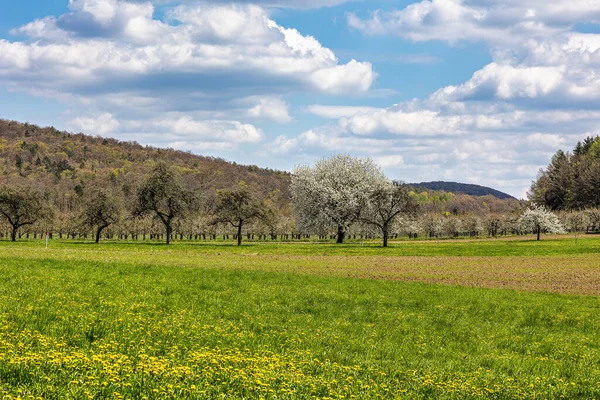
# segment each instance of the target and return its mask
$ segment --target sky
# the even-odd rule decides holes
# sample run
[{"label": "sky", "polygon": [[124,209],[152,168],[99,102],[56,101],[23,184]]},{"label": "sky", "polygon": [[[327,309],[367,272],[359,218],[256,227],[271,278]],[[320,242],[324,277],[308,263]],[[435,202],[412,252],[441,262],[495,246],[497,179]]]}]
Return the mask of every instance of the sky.
[{"label": "sky", "polygon": [[25,0],[0,2],[0,117],[71,131],[172,148],[285,171],[337,153],[371,158],[393,179],[409,182],[443,180],[488,185],[523,199],[538,172],[558,149],[571,150],[580,139],[600,133],[600,2],[596,0],[430,0],[415,1],[391,0],[211,0]]}]

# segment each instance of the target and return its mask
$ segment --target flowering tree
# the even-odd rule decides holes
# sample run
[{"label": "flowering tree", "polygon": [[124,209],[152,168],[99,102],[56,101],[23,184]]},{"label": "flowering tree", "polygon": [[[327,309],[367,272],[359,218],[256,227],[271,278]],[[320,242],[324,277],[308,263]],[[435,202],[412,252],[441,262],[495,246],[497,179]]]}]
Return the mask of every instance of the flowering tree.
[{"label": "flowering tree", "polygon": [[587,230],[590,231],[595,231],[599,229],[600,229],[600,209],[589,209],[585,211],[587,222],[588,220],[588,226]]},{"label": "flowering tree", "polygon": [[563,233],[564,229],[556,215],[542,207],[535,206],[531,209],[527,209],[522,215],[519,220],[519,226],[525,231],[533,232],[537,234],[537,240],[539,241],[542,232],[549,233]]},{"label": "flowering tree", "polygon": [[396,229],[396,232],[401,234],[408,235],[409,239],[417,238],[422,229],[419,219],[416,215],[410,216],[406,216],[402,215],[399,219],[395,225]]},{"label": "flowering tree", "polygon": [[458,237],[463,230],[464,226],[463,221],[459,217],[455,216],[447,216],[443,224],[443,231],[450,236],[454,237]]},{"label": "flowering tree", "polygon": [[589,224],[589,220],[588,213],[580,211],[572,211],[564,214],[564,224],[570,232],[574,234],[576,242],[577,241],[579,233],[586,230]]},{"label": "flowering tree", "polygon": [[422,230],[426,234],[431,238],[437,237],[443,232],[444,226],[444,220],[438,215],[434,213],[429,213],[421,216],[420,223]]},{"label": "flowering tree", "polygon": [[471,215],[466,218],[464,222],[464,226],[468,232],[470,236],[479,236],[485,229],[483,221],[479,216],[475,215]]},{"label": "flowering tree", "polygon": [[342,243],[349,227],[360,218],[361,213],[367,204],[371,193],[380,184],[386,181],[384,174],[370,159],[355,158],[348,155],[337,155],[331,158],[317,161],[313,167],[303,166],[296,168],[293,175],[291,188],[293,199],[293,203],[299,229],[309,231],[320,231],[323,227],[334,225],[337,229],[337,243]]}]

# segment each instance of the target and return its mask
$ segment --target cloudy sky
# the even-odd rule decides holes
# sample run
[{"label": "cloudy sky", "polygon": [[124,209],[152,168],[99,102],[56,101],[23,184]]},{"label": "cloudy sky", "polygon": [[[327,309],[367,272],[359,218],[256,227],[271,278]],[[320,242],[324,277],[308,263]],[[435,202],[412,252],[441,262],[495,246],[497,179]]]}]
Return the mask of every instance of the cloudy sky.
[{"label": "cloudy sky", "polygon": [[286,170],[337,152],[373,158],[392,178],[406,181],[451,180],[488,185],[523,198],[531,181],[559,147],[568,150],[586,136],[600,134],[600,2],[596,0],[425,0],[417,2],[384,0],[212,0],[23,0],[0,2],[0,117],[54,126],[63,129],[191,151],[198,154],[217,156],[243,163]]}]

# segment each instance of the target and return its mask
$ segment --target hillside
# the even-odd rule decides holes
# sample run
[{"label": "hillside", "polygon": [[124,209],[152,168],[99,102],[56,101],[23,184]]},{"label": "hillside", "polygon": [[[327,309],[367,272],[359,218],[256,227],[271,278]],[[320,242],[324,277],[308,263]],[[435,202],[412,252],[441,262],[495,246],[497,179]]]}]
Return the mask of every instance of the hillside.
[{"label": "hillside", "polygon": [[[106,189],[115,196],[115,206],[122,210],[122,218],[108,230],[114,234],[161,234],[162,228],[157,219],[150,216],[133,218],[139,186],[148,178],[157,162],[166,162],[181,175],[186,187],[199,194],[201,210],[179,221],[176,229],[179,235],[215,235],[219,232],[229,236],[230,227],[212,224],[214,210],[218,195],[216,190],[234,187],[241,181],[245,182],[253,195],[267,206],[272,214],[268,227],[270,233],[274,228],[287,235],[297,232],[292,208],[290,191],[291,173],[241,165],[218,158],[200,156],[171,149],[162,149],[114,139],[62,132],[52,127],[42,128],[31,124],[0,120],[0,185],[23,187],[43,193],[43,203],[52,210],[49,217],[22,231],[35,234],[47,229],[58,233],[60,238],[64,233],[87,232],[88,227],[82,224],[82,211],[86,205],[96,200],[92,198],[99,188]],[[443,186],[439,189],[420,189],[417,194],[421,215],[486,215],[491,214],[510,215],[522,208],[522,204],[509,196],[488,188],[484,191],[471,191],[476,195],[463,194],[464,189],[453,194],[453,187]],[[4,218],[0,220],[0,238],[8,235],[8,224]],[[248,229],[265,234],[266,225],[260,223]],[[359,223],[355,229],[362,229]]]},{"label": "hillside", "polygon": [[500,199],[515,199],[514,197],[506,193],[488,187],[472,184],[453,182],[435,181],[433,182],[412,183],[411,186],[435,191],[441,191],[464,194],[478,197],[490,195]]},{"label": "hillside", "polygon": [[192,186],[208,189],[228,188],[235,185],[239,181],[244,181],[257,191],[266,194],[277,191],[282,203],[287,203],[289,198],[289,173],[260,168],[255,166],[244,166],[218,158],[200,156],[181,151],[144,146],[134,142],[125,142],[114,139],[62,132],[50,127],[42,128],[31,124],[0,120],[0,183],[13,179],[26,179],[55,194],[58,205],[63,200],[68,201],[67,197],[81,196],[91,185],[110,185],[122,189],[126,194],[134,191],[141,178],[146,175],[157,161],[164,161],[178,168]]}]

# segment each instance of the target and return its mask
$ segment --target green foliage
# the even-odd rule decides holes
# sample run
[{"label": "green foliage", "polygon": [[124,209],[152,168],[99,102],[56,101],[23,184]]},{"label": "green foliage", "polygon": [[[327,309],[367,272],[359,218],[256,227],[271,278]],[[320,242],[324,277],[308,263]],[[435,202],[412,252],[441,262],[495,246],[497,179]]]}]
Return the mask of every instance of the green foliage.
[{"label": "green foliage", "polygon": [[600,136],[595,138],[589,137],[582,142],[578,142],[571,155],[560,150],[553,156],[550,164],[546,169],[541,171],[537,179],[532,185],[529,195],[530,199],[537,204],[546,206],[554,210],[577,210],[600,206]]}]

